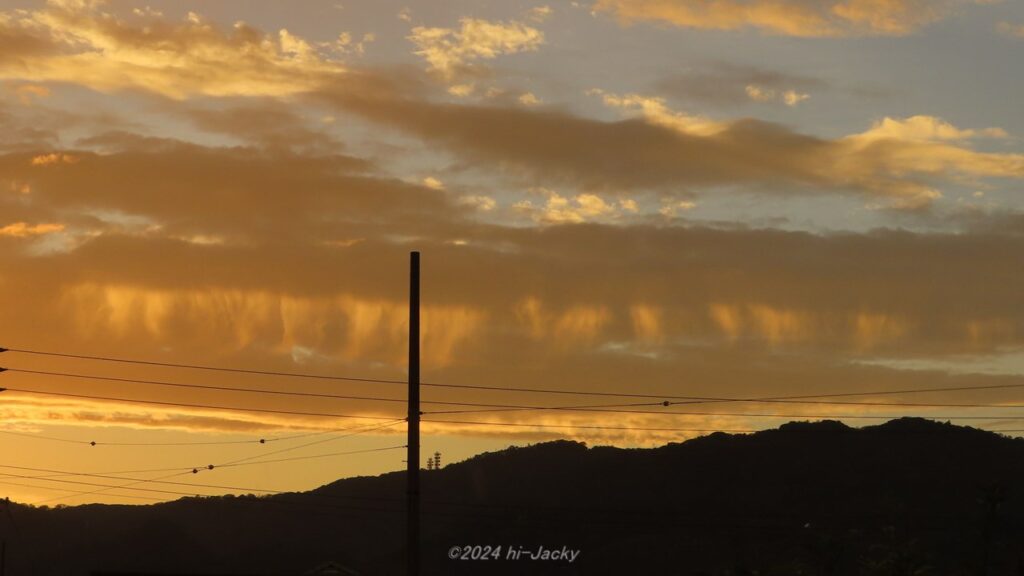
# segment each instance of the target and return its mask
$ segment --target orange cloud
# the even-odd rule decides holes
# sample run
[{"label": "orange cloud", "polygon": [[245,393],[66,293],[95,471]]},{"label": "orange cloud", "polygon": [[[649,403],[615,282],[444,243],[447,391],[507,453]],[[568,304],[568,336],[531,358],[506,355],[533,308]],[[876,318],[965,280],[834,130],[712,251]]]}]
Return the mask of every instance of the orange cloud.
[{"label": "orange cloud", "polygon": [[50,234],[63,231],[66,227],[62,224],[53,223],[30,225],[24,222],[17,222],[0,228],[0,236],[20,238]]},{"label": "orange cloud", "polygon": [[337,428],[337,422],[320,419],[275,415],[193,408],[185,412],[180,408],[170,408],[151,405],[72,399],[62,399],[38,395],[7,392],[0,413],[6,428],[30,433],[36,431],[39,426],[60,424],[65,425],[85,424],[97,426],[138,430],[173,430],[191,432],[253,433],[292,430],[328,430]]},{"label": "orange cloud", "polygon": [[574,305],[560,311],[549,311],[539,298],[529,297],[519,303],[516,310],[517,319],[527,328],[531,338],[559,344],[564,347],[592,344],[602,338],[602,332],[612,319],[612,312],[605,306]]},{"label": "orange cloud", "polygon": [[831,341],[861,352],[868,352],[879,346],[896,344],[906,338],[912,338],[912,324],[909,319],[883,313],[862,311],[842,314],[825,313],[753,303],[738,304],[712,303],[707,310],[714,325],[727,340],[734,342],[742,338],[761,340],[772,346]]},{"label": "orange cloud", "polygon": [[48,98],[51,94],[50,89],[44,86],[31,84],[24,84],[14,88],[21,104],[30,105],[34,99]]},{"label": "orange cloud", "polygon": [[659,342],[664,336],[663,322],[662,321],[663,311],[656,307],[644,304],[635,304],[630,309],[630,315],[632,320],[634,332],[638,340],[642,342]]},{"label": "orange cloud", "polygon": [[62,163],[67,164],[73,164],[78,162],[80,158],[69,154],[52,153],[48,154],[35,156],[31,159],[31,165],[36,166],[48,166]]},{"label": "orange cloud", "polygon": [[879,313],[860,312],[855,315],[854,326],[856,343],[861,350],[868,350],[880,344],[894,342],[907,335],[910,331],[910,323],[905,319]]},{"label": "orange cloud", "polygon": [[[63,297],[63,310],[73,317],[80,334],[102,334],[118,339],[144,338],[158,342],[186,336],[179,331],[186,330],[189,339],[206,342],[212,350],[231,351],[256,346],[271,348],[281,353],[289,353],[297,347],[350,360],[375,361],[402,366],[406,354],[408,312],[406,303],[356,298],[346,295],[318,297],[302,297],[257,290],[177,290],[143,289],[125,285],[80,284],[66,288]],[[427,305],[422,312],[423,361],[427,368],[443,367],[454,361],[456,351],[469,346],[481,329],[487,314],[480,310],[464,306]]]}]

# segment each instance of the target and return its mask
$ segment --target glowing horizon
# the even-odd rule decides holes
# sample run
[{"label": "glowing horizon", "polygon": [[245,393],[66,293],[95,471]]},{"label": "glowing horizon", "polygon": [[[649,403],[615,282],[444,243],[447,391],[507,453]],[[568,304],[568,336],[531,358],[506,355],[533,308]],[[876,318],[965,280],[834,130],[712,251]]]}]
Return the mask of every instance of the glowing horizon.
[{"label": "glowing horizon", "polygon": [[[759,430],[797,419],[837,418],[856,426],[912,413],[1005,432],[1024,428],[1016,417],[1024,381],[1024,200],[1024,118],[1015,105],[1024,80],[1008,73],[1024,46],[1024,5],[980,0],[785,1],[595,0],[561,3],[305,2],[300,11],[267,1],[0,0],[0,346],[17,349],[367,379],[347,382],[104,362],[9,352],[0,355],[0,450],[11,455],[0,481],[13,500],[38,503],[62,495],[44,470],[96,473],[201,466],[271,452],[265,440],[401,419],[403,408],[405,378],[407,254],[423,252],[423,381],[489,388],[424,388],[425,412],[470,411],[425,418],[423,448],[451,462],[507,446],[560,438],[631,447],[656,446],[718,430]],[[341,477],[403,469],[401,449],[284,462],[197,474],[196,483],[304,491]],[[401,425],[282,453],[290,457],[403,445]],[[659,398],[692,397],[746,399],[934,389],[950,390],[841,398],[846,404],[738,402],[661,406]],[[86,493],[97,487],[66,483],[68,497],[55,503],[136,502],[124,491]],[[507,410],[493,405],[564,407],[630,403],[606,410]],[[520,389],[635,394],[637,398],[548,394]],[[228,387],[300,392],[307,396],[230,391]],[[113,378],[108,380],[38,374],[33,371]],[[134,495],[172,500],[176,495],[139,492]]]}]

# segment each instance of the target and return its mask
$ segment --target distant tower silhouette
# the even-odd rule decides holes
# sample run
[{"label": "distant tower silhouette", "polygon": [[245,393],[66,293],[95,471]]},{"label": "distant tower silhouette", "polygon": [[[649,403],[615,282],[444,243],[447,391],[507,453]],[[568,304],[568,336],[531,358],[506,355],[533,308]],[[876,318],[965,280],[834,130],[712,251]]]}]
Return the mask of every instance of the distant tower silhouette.
[{"label": "distant tower silhouette", "polygon": [[434,462],[433,458],[431,458],[427,460],[427,470],[433,470],[434,466]]},{"label": "distant tower silhouette", "polygon": [[433,469],[437,470],[441,468],[441,454],[439,451],[434,453],[433,462]]}]

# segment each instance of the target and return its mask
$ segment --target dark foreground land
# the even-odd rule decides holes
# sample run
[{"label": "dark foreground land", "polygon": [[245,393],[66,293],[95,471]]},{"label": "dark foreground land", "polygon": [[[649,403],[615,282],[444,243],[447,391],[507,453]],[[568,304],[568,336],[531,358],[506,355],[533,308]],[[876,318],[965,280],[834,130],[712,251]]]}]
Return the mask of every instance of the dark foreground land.
[{"label": "dark foreground land", "polygon": [[[1024,441],[974,429],[915,419],[902,419],[856,430],[835,422],[786,424],[779,429],[748,435],[717,434],[655,449],[589,448],[564,440],[487,454],[423,474],[423,557],[425,574],[852,575],[1024,575]],[[84,506],[37,510],[12,503],[0,519],[0,536],[7,541],[7,576],[73,576],[104,572],[171,574],[302,574],[330,559],[362,575],[403,574],[404,474],[341,480],[310,492],[264,497],[189,498],[154,506]],[[450,560],[452,546],[471,546],[468,556],[489,552],[487,560]],[[567,558],[531,558],[539,551],[580,552],[571,563]]]}]

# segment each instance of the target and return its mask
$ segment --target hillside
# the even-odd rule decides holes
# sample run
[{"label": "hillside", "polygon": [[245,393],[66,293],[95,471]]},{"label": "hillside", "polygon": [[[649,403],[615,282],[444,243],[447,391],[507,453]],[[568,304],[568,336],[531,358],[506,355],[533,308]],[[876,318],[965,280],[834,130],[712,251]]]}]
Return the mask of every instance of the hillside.
[{"label": "hillside", "polygon": [[[974,429],[916,419],[900,419],[876,426],[852,429],[838,422],[791,423],[774,430],[746,435],[715,434],[654,449],[589,448],[579,443],[560,441],[488,453],[423,474],[424,567],[434,574],[1024,574],[1024,441]],[[332,559],[365,575],[402,573],[404,475],[394,473],[338,481],[310,492],[266,497],[189,498],[151,506],[84,506],[37,510],[12,503],[0,524],[0,533],[7,541],[8,576],[84,575],[96,570],[174,574],[299,574]],[[508,548],[580,550],[575,561],[508,559]],[[448,551],[454,545],[502,546],[500,560],[449,560]]]}]

